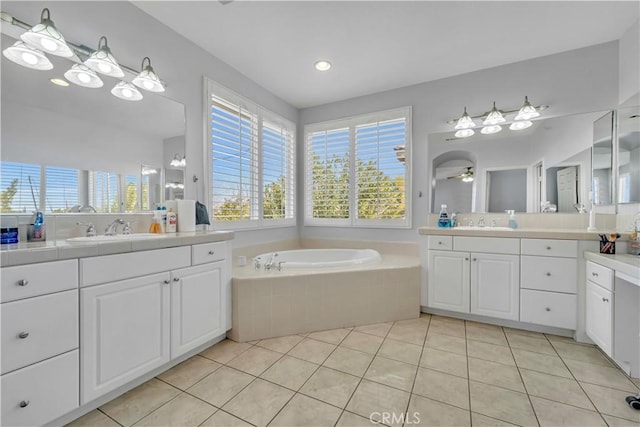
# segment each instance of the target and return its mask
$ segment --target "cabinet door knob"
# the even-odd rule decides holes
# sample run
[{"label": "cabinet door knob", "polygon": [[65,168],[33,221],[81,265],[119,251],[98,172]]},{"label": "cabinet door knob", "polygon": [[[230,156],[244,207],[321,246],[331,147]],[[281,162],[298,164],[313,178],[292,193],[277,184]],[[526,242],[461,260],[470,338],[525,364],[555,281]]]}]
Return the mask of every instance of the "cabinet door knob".
[{"label": "cabinet door knob", "polygon": [[20,402],[19,405],[20,408],[24,408],[28,406],[30,403],[30,401],[28,400],[24,400]]},{"label": "cabinet door knob", "polygon": [[181,279],[178,277],[174,277],[173,280],[175,282],[179,282]]},{"label": "cabinet door knob", "polygon": [[594,272],[592,272],[592,276],[597,277],[598,277],[598,273]]},{"label": "cabinet door knob", "polygon": [[438,241],[438,245],[442,245],[442,241]]},{"label": "cabinet door knob", "polygon": [[477,257],[476,259],[474,256],[473,261],[477,261]]},{"label": "cabinet door knob", "polygon": [[22,279],[17,282],[18,287],[19,286],[27,286],[29,282],[29,281],[25,279]]},{"label": "cabinet door knob", "polygon": [[609,299],[603,297],[602,300],[604,302],[609,302]]},{"label": "cabinet door knob", "polygon": [[464,260],[467,261],[470,259],[467,257],[465,257]]},{"label": "cabinet door knob", "polygon": [[549,312],[551,311],[550,307],[546,307],[545,309],[548,313]]},{"label": "cabinet door knob", "polygon": [[18,334],[18,337],[21,339],[25,339],[29,336],[29,332],[23,331]]},{"label": "cabinet door knob", "polygon": [[546,248],[547,250],[551,250],[552,249],[551,246],[547,246]]},{"label": "cabinet door knob", "polygon": [[165,284],[169,284],[170,282],[170,280],[164,280],[163,283]]},{"label": "cabinet door knob", "polygon": [[210,255],[214,255],[215,252],[213,251],[209,251],[208,254]]},{"label": "cabinet door knob", "polygon": [[550,274],[552,273],[548,272],[547,271],[546,276],[550,277],[552,275]]}]

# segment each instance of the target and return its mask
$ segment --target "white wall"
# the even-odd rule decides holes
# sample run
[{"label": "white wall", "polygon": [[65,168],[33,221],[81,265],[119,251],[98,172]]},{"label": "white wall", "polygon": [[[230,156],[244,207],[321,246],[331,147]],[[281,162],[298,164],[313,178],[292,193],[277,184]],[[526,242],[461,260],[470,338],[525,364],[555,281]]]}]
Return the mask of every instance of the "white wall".
[{"label": "white wall", "polygon": [[[632,96],[638,96],[640,89],[640,21],[636,21],[634,25],[626,31],[619,41],[619,103],[622,104],[628,101]],[[631,102],[637,104],[637,99]]]},{"label": "white wall", "polygon": [[[413,106],[413,230],[334,229],[319,227],[300,227],[302,237],[325,237],[386,240],[418,240],[416,228],[425,224],[428,211],[430,171],[427,143],[429,133],[450,131],[446,121],[460,115],[464,106],[474,113],[486,111],[494,100],[502,108],[518,108],[527,94],[534,104],[547,104],[551,106],[545,113],[549,117],[612,109],[618,104],[618,42],[612,42],[603,44],[466,74],[440,80],[302,110],[300,114],[300,138],[302,142],[303,126],[307,124],[409,105]],[[303,212],[303,189],[299,187],[299,212]],[[302,182],[304,171],[299,168],[299,182]],[[298,164],[303,165],[301,150]]]}]

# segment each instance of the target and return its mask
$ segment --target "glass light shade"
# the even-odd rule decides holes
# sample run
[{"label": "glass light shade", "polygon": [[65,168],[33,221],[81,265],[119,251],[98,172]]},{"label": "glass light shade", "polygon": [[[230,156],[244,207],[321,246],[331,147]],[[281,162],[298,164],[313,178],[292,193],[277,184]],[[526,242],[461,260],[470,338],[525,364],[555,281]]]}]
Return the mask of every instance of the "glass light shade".
[{"label": "glass light shade", "polygon": [[24,41],[19,40],[9,47],[3,50],[3,55],[8,59],[15,63],[28,68],[36,70],[52,70],[53,65],[43,52],[28,45]]},{"label": "glass light shade", "polygon": [[535,108],[528,100],[528,96],[525,96],[525,101],[515,118],[515,120],[528,120],[532,118],[538,117],[540,114]]},{"label": "glass light shade", "polygon": [[150,166],[144,165],[142,165],[141,172],[141,174],[146,176],[149,175],[153,175],[158,173],[158,171],[157,169]]},{"label": "glass light shade", "polygon": [[494,101],[492,110],[483,122],[483,125],[497,125],[497,124],[505,122],[506,120],[502,114],[496,107],[495,103]]},{"label": "glass light shade", "polygon": [[64,57],[69,57],[73,56],[73,52],[66,42],[63,36],[56,28],[54,24],[50,19],[49,11],[46,7],[41,14],[41,22],[20,36],[23,41],[35,47],[53,55]]},{"label": "glass light shade", "polygon": [[509,128],[511,130],[517,131],[526,129],[532,126],[532,122],[528,120],[523,120],[525,121],[517,121],[512,123]]},{"label": "glass light shade", "polygon": [[455,129],[466,129],[471,128],[476,126],[475,122],[471,118],[468,114],[465,106],[463,115],[459,118],[456,125],[455,124]]},{"label": "glass light shade", "polygon": [[465,182],[473,182],[474,179],[473,176],[466,176],[462,178],[462,181]]},{"label": "glass light shade", "polygon": [[[97,72],[109,76],[119,78],[124,77],[124,73],[113,56],[110,49],[107,44],[107,40],[104,36],[99,40],[98,50],[92,53],[84,63],[88,67]],[[103,39],[104,41],[104,45],[102,45]]]},{"label": "glass light shade", "polygon": [[329,61],[325,60],[317,60],[314,65],[317,71],[328,71],[332,66],[332,65]]},{"label": "glass light shade", "polygon": [[103,86],[103,81],[99,77],[94,71],[83,64],[74,64],[64,75],[66,79],[75,84],[83,87],[92,88],[99,88]]},{"label": "glass light shade", "polygon": [[115,96],[121,99],[129,101],[138,101],[143,99],[142,95],[135,86],[130,83],[124,81],[120,81],[117,85],[112,88],[111,93]]},{"label": "glass light shade", "polygon": [[469,137],[475,134],[475,131],[472,129],[461,129],[457,131],[456,130],[455,137],[460,138],[464,138]]},{"label": "glass light shade", "polygon": [[492,134],[500,132],[502,129],[503,128],[499,125],[489,125],[491,126],[486,126],[481,129],[481,133],[484,134]]},{"label": "glass light shade", "polygon": [[[162,83],[152,67],[149,58],[145,57],[142,62],[142,71],[133,79],[132,83],[137,86],[145,90],[153,92],[164,92],[165,89]],[[145,67],[145,61],[148,61],[148,63]]]},{"label": "glass light shade", "polygon": [[186,165],[186,159],[185,157],[181,157],[179,154],[175,154],[174,158],[171,160],[170,165],[170,166],[175,167],[185,167]]}]

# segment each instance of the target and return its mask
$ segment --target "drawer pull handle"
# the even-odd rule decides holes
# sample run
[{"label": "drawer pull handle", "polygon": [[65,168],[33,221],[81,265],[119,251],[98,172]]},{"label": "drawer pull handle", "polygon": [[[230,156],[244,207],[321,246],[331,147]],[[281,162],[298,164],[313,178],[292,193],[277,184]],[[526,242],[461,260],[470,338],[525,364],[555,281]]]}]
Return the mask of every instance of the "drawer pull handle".
[{"label": "drawer pull handle", "polygon": [[25,331],[24,331],[20,333],[19,332],[18,337],[21,339],[26,339],[29,335],[29,333]]},{"label": "drawer pull handle", "polygon": [[174,277],[173,280],[175,282],[179,282],[181,279],[177,277]]},{"label": "drawer pull handle", "polygon": [[552,310],[548,307],[547,307],[544,309],[548,312],[549,312]]},{"label": "drawer pull handle", "polygon": [[22,279],[17,282],[18,287],[19,286],[27,286],[29,283],[29,281],[25,279]]},{"label": "drawer pull handle", "polygon": [[20,402],[19,405],[20,408],[24,408],[28,406],[30,403],[30,401],[28,400],[24,400]]},{"label": "drawer pull handle", "polygon": [[550,277],[552,275],[550,274],[552,273],[548,272],[547,271],[546,276]]},{"label": "drawer pull handle", "polygon": [[547,246],[546,248],[547,250],[551,250],[552,249],[551,246]]},{"label": "drawer pull handle", "polygon": [[598,273],[594,272],[592,272],[592,276],[597,277],[598,277]]},{"label": "drawer pull handle", "polygon": [[163,283],[165,284],[169,284],[170,282],[170,280],[164,280]]},{"label": "drawer pull handle", "polygon": [[209,251],[208,254],[210,255],[214,255],[215,252],[213,251]]},{"label": "drawer pull handle", "polygon": [[602,300],[604,302],[609,302],[609,299],[603,297]]}]

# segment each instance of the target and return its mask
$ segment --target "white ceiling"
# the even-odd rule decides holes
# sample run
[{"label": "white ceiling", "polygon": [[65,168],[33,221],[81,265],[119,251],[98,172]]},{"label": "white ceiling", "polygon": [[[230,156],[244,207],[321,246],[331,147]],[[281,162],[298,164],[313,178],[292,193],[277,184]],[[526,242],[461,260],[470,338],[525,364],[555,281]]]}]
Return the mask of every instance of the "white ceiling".
[{"label": "white ceiling", "polygon": [[[135,1],[138,7],[294,106],[304,108],[461,74],[619,39],[639,17],[640,3],[636,1],[564,2],[534,1],[487,2],[477,1],[354,1],[236,1],[224,5],[218,1]],[[320,73],[312,66],[317,59],[329,59],[334,66],[329,72]]]}]

